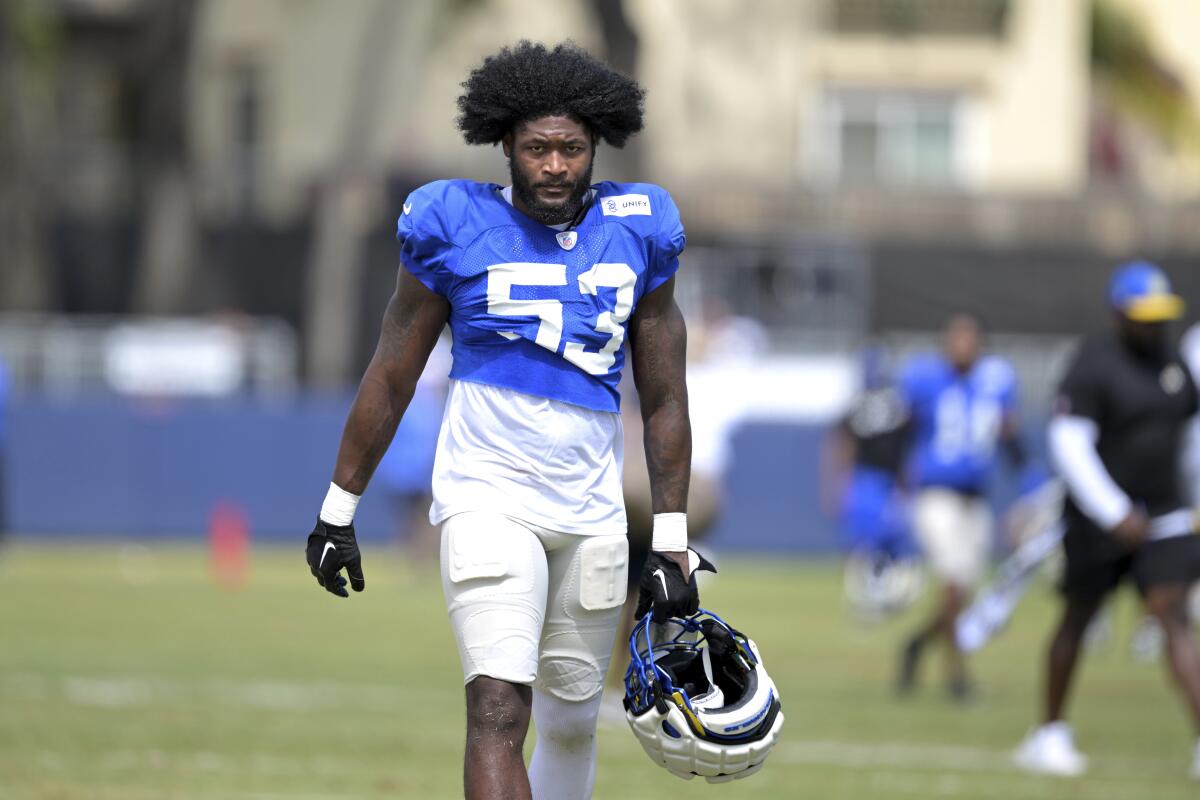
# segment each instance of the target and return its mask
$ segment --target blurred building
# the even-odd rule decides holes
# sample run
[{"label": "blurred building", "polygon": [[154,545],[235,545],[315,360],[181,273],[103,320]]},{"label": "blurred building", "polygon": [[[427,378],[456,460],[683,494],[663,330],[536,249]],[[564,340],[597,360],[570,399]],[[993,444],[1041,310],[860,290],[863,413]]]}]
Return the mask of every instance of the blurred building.
[{"label": "blurred building", "polygon": [[[861,187],[988,194],[1077,195],[1089,182],[1089,2],[1085,0],[924,0],[768,0],[746,7],[723,0],[669,0],[625,5],[639,44],[638,75],[648,89],[649,121],[641,142],[643,171],[663,183],[738,185],[766,189]],[[453,128],[458,84],[481,56],[520,38],[549,41],[573,38],[594,51],[605,51],[591,2],[407,2],[290,3],[285,0],[210,0],[201,7],[197,24],[193,99],[197,159],[204,169],[205,197],[213,208],[256,203],[272,217],[298,212],[307,188],[353,143],[358,164],[385,172],[503,176],[503,167],[485,149],[463,147]],[[1191,83],[1200,83],[1200,61],[1192,35],[1200,29],[1200,7],[1185,0],[1120,0],[1143,11],[1167,59]],[[1200,176],[1187,190],[1200,195]]]},{"label": "blurred building", "polygon": [[459,84],[480,58],[522,37],[551,42],[569,38],[637,74],[648,90],[646,130],[625,153],[600,149],[597,176],[658,181],[670,188],[684,212],[691,244],[680,296],[693,312],[712,294],[766,325],[777,348],[841,348],[868,332],[933,328],[950,309],[974,309],[1005,330],[1061,334],[1104,321],[1096,299],[1113,262],[1135,254],[1161,259],[1187,294],[1200,295],[1200,159],[1194,125],[1200,110],[1200,5],[1192,0],[801,0],[404,0],[16,0],[4,5],[0,67],[24,92],[4,96],[22,112],[0,140],[0,159],[13,166],[0,188],[0,222],[21,234],[0,280],[0,306],[74,312],[198,314],[224,310],[280,317],[299,331],[307,377],[326,383],[348,380],[363,365],[395,273],[394,216],[407,191],[429,179],[454,175],[504,182],[507,168],[497,149],[464,146],[454,125]]},{"label": "blurred building", "polygon": [[[1080,0],[1056,2],[976,0],[918,3],[853,0],[840,3],[760,3],[749,15],[743,7],[722,3],[675,2],[635,5],[647,38],[645,73],[650,87],[660,86],[648,134],[670,175],[773,186],[885,186],[900,188],[1057,193],[1077,191],[1086,179],[1086,161],[1079,143],[1086,138],[1087,72],[1086,4]],[[696,175],[700,163],[708,174]]]},{"label": "blurred building", "polygon": [[[579,35],[597,29],[585,2],[494,0],[487,2],[425,0],[294,3],[290,0],[209,0],[199,8],[196,22],[192,106],[201,195],[206,209],[215,214],[251,213],[279,221],[305,214],[313,186],[333,170],[343,169],[374,177],[381,187],[391,175],[405,175],[422,182],[432,175],[504,177],[503,160],[486,148],[466,148],[454,125],[459,84],[484,55],[521,38],[552,41],[573,37],[594,50],[600,43],[597,35],[589,39]],[[393,209],[369,207],[374,213],[393,216]]]},{"label": "blurred building", "polygon": [[1200,125],[1196,122],[1200,111],[1200,47],[1195,46],[1200,36],[1200,4],[1186,0],[1113,0],[1112,8],[1124,13],[1131,26],[1145,37],[1155,56],[1143,69],[1150,73],[1163,90],[1183,100],[1189,112],[1178,147],[1165,146],[1161,139],[1135,125],[1126,132],[1127,138],[1136,140],[1134,158],[1139,161],[1139,181],[1148,191],[1164,196],[1195,200],[1200,190]]}]

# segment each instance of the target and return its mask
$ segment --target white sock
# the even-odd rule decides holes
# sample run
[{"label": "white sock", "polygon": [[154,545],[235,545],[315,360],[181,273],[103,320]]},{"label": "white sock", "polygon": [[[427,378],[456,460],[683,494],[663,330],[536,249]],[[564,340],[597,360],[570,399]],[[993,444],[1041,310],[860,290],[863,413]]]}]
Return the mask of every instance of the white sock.
[{"label": "white sock", "polygon": [[529,768],[529,776],[534,800],[587,800],[591,799],[595,778],[596,750],[596,730],[601,701],[601,693],[584,702],[567,702],[535,687],[533,694],[532,712],[537,735],[535,748]]}]

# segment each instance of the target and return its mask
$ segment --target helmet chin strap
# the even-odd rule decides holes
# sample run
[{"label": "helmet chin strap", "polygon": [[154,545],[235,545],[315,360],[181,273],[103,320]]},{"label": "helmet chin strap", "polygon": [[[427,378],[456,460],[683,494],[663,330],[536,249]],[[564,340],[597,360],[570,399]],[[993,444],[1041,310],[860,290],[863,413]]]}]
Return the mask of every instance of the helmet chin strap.
[{"label": "helmet chin strap", "polygon": [[703,670],[709,686],[708,690],[703,694],[690,699],[694,707],[710,709],[720,708],[724,703],[724,694],[715,681],[710,648],[704,648],[701,653]]}]

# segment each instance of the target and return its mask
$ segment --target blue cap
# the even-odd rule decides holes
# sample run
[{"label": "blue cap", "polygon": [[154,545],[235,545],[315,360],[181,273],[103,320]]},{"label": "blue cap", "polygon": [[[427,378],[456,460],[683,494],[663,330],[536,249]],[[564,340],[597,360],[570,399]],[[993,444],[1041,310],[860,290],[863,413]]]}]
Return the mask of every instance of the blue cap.
[{"label": "blue cap", "polygon": [[1135,261],[1123,265],[1116,270],[1109,282],[1108,295],[1111,307],[1133,321],[1144,322],[1160,322],[1177,319],[1183,315],[1185,306],[1184,300],[1173,292],[1166,274],[1154,264],[1143,261]]}]

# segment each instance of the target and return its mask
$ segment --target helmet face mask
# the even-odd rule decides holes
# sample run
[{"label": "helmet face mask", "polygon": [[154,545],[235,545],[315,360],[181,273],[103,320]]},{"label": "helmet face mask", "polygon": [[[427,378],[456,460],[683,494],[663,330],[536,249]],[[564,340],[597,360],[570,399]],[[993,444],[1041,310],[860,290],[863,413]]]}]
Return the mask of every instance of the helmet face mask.
[{"label": "helmet face mask", "polygon": [[[697,614],[652,627],[649,614],[637,623],[630,639],[631,662],[626,675],[625,714],[633,732],[651,759],[682,779],[703,776],[710,782],[722,782],[745,777],[759,770],[782,730],[783,718],[778,692],[766,671],[754,642],[703,608]],[[668,629],[666,638],[655,641],[655,629]]]},{"label": "helmet face mask", "polygon": [[877,622],[905,611],[919,597],[924,581],[923,569],[920,560],[914,557],[897,557],[879,549],[863,548],[850,553],[843,571],[843,590],[849,606],[860,619],[866,622]]}]

